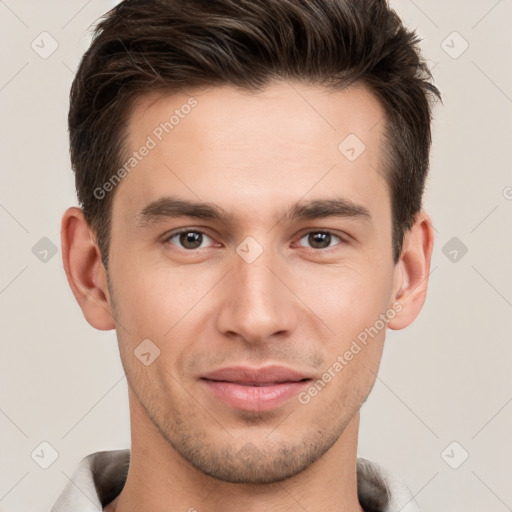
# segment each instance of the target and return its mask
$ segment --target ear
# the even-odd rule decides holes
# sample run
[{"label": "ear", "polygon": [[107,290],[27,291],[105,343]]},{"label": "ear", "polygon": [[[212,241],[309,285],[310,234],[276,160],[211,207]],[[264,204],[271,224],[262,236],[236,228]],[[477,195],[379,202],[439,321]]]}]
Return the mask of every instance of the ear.
[{"label": "ear", "polygon": [[61,226],[61,244],[63,263],[68,282],[74,295],[82,310],[84,316],[90,325],[100,330],[109,330],[115,328],[108,291],[105,268],[101,260],[101,255],[91,229],[86,221],[82,210],[76,206],[67,209],[63,215]]},{"label": "ear", "polygon": [[394,304],[398,303],[402,306],[398,314],[388,322],[388,327],[396,330],[405,328],[413,322],[419,314],[423,306],[426,296],[434,238],[434,232],[429,214],[421,210],[417,215],[414,223],[410,230],[406,232],[400,259],[395,268],[394,285],[392,299]]}]

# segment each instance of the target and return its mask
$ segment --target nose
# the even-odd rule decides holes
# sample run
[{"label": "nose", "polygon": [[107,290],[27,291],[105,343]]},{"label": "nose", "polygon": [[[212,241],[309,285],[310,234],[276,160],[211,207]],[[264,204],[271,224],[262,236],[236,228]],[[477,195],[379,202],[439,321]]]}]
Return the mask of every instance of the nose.
[{"label": "nose", "polygon": [[249,263],[235,252],[233,256],[234,269],[226,276],[220,307],[217,317],[217,327],[224,336],[234,338],[242,338],[247,343],[263,343],[278,339],[283,339],[293,331],[297,324],[299,309],[298,302],[292,291],[287,287],[294,288],[289,282],[289,272],[284,262],[269,249],[265,249],[261,255],[254,261]]}]

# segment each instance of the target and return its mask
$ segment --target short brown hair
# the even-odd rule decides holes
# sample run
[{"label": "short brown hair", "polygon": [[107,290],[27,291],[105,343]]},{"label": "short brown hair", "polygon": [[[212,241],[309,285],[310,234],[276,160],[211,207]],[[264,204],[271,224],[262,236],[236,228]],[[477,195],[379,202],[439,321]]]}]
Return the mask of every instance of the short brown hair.
[{"label": "short brown hair", "polygon": [[125,0],[107,13],[97,25],[91,45],[83,57],[71,88],[69,117],[70,151],[78,198],[86,219],[96,234],[103,262],[107,270],[111,223],[111,209],[114,191],[99,200],[93,192],[108,180],[123,163],[128,120],[136,98],[149,91],[176,92],[201,86],[232,85],[246,90],[259,91],[275,79],[289,79],[339,90],[355,82],[365,84],[376,96],[385,110],[386,174],[392,203],[393,239],[393,260],[398,263],[405,232],[413,225],[415,215],[420,211],[429,162],[433,99],[442,99],[439,91],[430,81],[432,76],[418,49],[419,39],[415,32],[407,30],[385,0]]}]

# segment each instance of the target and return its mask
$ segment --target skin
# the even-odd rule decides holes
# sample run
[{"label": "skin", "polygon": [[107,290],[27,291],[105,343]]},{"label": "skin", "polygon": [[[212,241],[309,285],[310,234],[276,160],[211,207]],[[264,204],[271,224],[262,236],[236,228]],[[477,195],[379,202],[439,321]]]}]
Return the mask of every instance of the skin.
[{"label": "skin", "polygon": [[[387,328],[403,329],[417,317],[425,300],[434,234],[428,214],[422,210],[405,238],[400,262],[393,264],[390,196],[383,172],[383,110],[377,99],[361,85],[335,92],[293,82],[275,82],[256,95],[225,86],[192,91],[198,105],[123,179],[114,192],[108,284],[95,236],[78,207],[69,208],[62,218],[62,250],[67,279],[88,323],[100,330],[117,329],[120,354],[128,383],[132,439],[130,468],[123,492],[104,510],[120,512],[184,510],[209,512],[309,510],[363,511],[357,499],[356,463],[360,408],[373,387],[383,351],[385,327],[308,403],[302,405],[295,397],[271,411],[249,412],[227,406],[208,392],[199,376],[227,365],[263,366],[274,362],[319,379],[360,333],[399,303],[402,310],[387,322]],[[140,147],[155,128],[190,97],[182,93],[164,96],[152,94],[140,98],[129,122],[129,153]],[[148,203],[170,194],[179,198],[218,205],[232,215],[231,223],[186,217],[162,218],[141,228],[137,216]],[[334,216],[309,220],[288,220],[284,215],[294,203],[342,197],[368,209],[372,218]],[[367,148],[355,161],[349,161],[337,147],[350,132],[357,135]],[[179,237],[168,238],[177,227],[205,233],[200,248],[186,249]],[[264,251],[250,264],[235,251],[247,236],[253,237]],[[150,339],[161,352],[147,367],[133,353],[143,339]],[[329,229],[333,237],[323,246],[306,235]]]}]

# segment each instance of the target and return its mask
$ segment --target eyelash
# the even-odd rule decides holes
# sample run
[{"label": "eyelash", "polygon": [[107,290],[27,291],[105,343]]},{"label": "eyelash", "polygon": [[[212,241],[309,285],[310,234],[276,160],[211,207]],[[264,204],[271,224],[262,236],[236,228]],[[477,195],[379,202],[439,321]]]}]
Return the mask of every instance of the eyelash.
[{"label": "eyelash", "polygon": [[[341,241],[337,244],[324,248],[314,248],[310,247],[300,246],[311,251],[319,251],[326,252],[332,249],[338,245],[346,244],[346,240],[341,236],[330,230],[326,229],[320,229],[316,230],[311,230],[304,233],[300,236],[299,241],[310,234],[315,233],[330,234]],[[182,229],[171,233],[164,238],[164,243],[169,244],[171,239],[183,233],[198,233],[206,236],[211,239],[213,238],[206,233],[206,232],[199,229],[188,228],[186,229]],[[186,252],[194,252],[199,250],[201,248],[191,249],[187,249],[179,247],[178,248]]]}]

